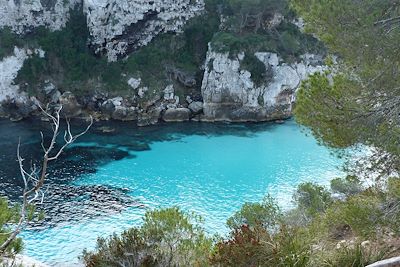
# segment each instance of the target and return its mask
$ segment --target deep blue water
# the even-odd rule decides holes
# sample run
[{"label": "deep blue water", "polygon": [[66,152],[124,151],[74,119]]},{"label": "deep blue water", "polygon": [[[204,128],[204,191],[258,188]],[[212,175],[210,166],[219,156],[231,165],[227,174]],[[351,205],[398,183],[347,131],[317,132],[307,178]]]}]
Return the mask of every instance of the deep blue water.
[{"label": "deep blue water", "polygon": [[[271,194],[283,208],[291,208],[291,193],[300,182],[311,181],[326,185],[332,178],[342,175],[339,168],[343,162],[331,154],[325,147],[319,146],[314,138],[305,133],[291,120],[282,125],[272,124],[205,124],[201,123],[171,124],[155,127],[139,128],[126,124],[109,123],[105,126],[115,129],[113,133],[103,133],[99,127],[105,125],[95,125],[90,133],[69,149],[54,167],[48,182],[49,192],[43,207],[47,216],[45,222],[31,227],[22,234],[26,245],[25,254],[52,265],[73,266],[78,262],[77,258],[84,248],[93,248],[97,236],[105,236],[139,224],[146,209],[176,205],[183,209],[202,215],[205,220],[204,226],[209,233],[226,234],[225,221],[246,201],[259,201],[267,194]],[[0,193],[17,196],[19,191],[10,185],[19,183],[16,167],[5,163],[14,155],[16,132],[23,136],[25,152],[28,153],[40,149],[37,132],[44,124],[36,121],[14,124],[0,120],[0,131],[5,137],[0,144],[4,148],[0,155]]]}]

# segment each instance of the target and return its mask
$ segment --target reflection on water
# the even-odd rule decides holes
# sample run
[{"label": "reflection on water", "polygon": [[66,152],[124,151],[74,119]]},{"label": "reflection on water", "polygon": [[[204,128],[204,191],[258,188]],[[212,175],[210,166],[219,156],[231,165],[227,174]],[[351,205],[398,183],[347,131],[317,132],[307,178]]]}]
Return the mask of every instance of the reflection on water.
[{"label": "reflection on water", "polygon": [[[185,123],[139,128],[130,123],[105,122],[95,124],[89,133],[84,136],[53,164],[47,184],[46,200],[42,207],[46,213],[46,219],[23,233],[28,255],[51,264],[70,266],[77,263],[77,257],[85,247],[93,248],[97,236],[110,234],[139,224],[146,209],[176,205],[186,210],[195,212],[205,217],[205,227],[209,233],[226,233],[225,220],[246,201],[259,201],[267,192],[275,197],[283,207],[289,207],[292,191],[301,181],[312,181],[324,184],[341,173],[337,168],[342,162],[330,154],[326,148],[319,146],[313,138],[304,134],[294,122],[290,121],[282,125],[268,124],[222,124]],[[23,143],[22,153],[28,159],[40,155],[39,131],[49,125],[39,121],[27,121],[19,123],[0,121],[0,132],[3,137],[0,141],[0,193],[16,201],[20,193],[20,180],[18,176],[15,152],[19,135]],[[74,130],[83,127],[76,122]]]}]

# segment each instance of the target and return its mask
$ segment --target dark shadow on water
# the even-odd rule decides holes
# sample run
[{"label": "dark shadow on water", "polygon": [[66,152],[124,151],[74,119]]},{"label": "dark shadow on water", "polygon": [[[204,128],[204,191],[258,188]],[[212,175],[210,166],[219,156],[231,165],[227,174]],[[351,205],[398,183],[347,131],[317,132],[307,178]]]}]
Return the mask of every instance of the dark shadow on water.
[{"label": "dark shadow on water", "polygon": [[130,207],[141,208],[146,208],[140,201],[134,199],[127,194],[126,190],[122,189],[96,185],[90,186],[74,186],[63,184],[50,184],[46,186],[45,198],[43,202],[37,200],[37,206],[39,210],[44,212],[44,219],[37,222],[30,222],[30,228],[39,230],[43,228],[55,226],[64,222],[73,223],[85,219],[91,219],[101,216],[105,216],[122,212],[125,209]]},{"label": "dark shadow on water", "polygon": [[[152,143],[159,142],[178,141],[185,136],[198,135],[211,137],[228,135],[253,138],[258,132],[273,131],[277,126],[272,123],[229,124],[225,123],[185,123],[167,124],[145,127],[137,127],[134,122],[111,122],[96,122],[88,133],[80,138],[75,144],[67,149],[57,161],[52,162],[49,171],[49,177],[46,183],[47,194],[44,202],[41,206],[46,213],[44,225],[51,226],[66,220],[71,221],[98,216],[112,212],[118,212],[127,207],[141,207],[140,203],[130,197],[121,189],[104,186],[75,186],[70,183],[82,175],[93,173],[102,166],[110,162],[135,157],[135,152],[150,150]],[[38,161],[43,154],[40,143],[40,130],[45,134],[45,140],[49,140],[51,131],[50,123],[32,119],[15,123],[7,120],[0,120],[0,196],[6,196],[13,201],[19,201],[22,189],[22,182],[19,172],[16,154],[18,140],[21,140],[21,153],[26,160],[26,165]],[[78,132],[87,126],[84,122],[76,120],[71,123],[73,131]],[[36,226],[43,226],[42,222]],[[62,144],[61,138],[58,144]]]}]

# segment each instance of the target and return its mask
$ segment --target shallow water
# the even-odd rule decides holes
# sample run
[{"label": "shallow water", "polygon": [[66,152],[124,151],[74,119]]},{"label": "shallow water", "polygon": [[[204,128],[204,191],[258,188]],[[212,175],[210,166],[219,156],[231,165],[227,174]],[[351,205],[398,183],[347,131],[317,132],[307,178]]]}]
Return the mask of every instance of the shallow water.
[{"label": "shallow water", "polygon": [[[306,181],[328,184],[331,179],[342,174],[338,168],[342,162],[300,129],[292,120],[282,125],[270,124],[210,124],[196,123],[170,124],[156,127],[138,128],[127,123],[95,125],[90,133],[69,149],[54,167],[48,182],[48,193],[43,207],[47,216],[44,222],[31,227],[22,234],[26,245],[25,254],[52,265],[73,266],[78,262],[77,258],[84,248],[94,248],[96,236],[104,236],[139,224],[146,209],[176,205],[187,211],[193,211],[203,216],[207,232],[225,234],[227,230],[225,224],[227,218],[245,202],[261,200],[266,194],[272,194],[283,208],[291,207],[291,195],[297,184]],[[8,164],[15,148],[16,130],[23,136],[25,154],[37,155],[37,134],[43,122],[25,122],[17,125],[0,120],[0,132],[5,134],[0,144],[4,149],[0,153],[0,193],[18,197],[18,188],[10,185],[19,183],[15,166]],[[115,131],[105,134],[100,127],[107,126]]]}]

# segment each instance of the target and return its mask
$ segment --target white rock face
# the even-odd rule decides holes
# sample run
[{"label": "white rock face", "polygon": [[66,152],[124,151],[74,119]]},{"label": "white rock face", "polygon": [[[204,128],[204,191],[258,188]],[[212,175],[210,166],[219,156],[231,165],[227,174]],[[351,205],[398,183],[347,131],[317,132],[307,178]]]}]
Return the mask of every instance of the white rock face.
[{"label": "white rock face", "polygon": [[130,88],[137,89],[138,89],[141,83],[141,78],[135,79],[136,78],[131,78],[128,80],[128,84],[132,87]]},{"label": "white rock face", "polygon": [[22,67],[25,60],[29,57],[25,49],[20,49],[15,47],[13,55],[5,58],[0,62],[0,103],[6,100],[16,99],[21,98],[25,98],[25,94],[20,94],[18,85],[14,85],[13,81],[16,77],[19,71]]},{"label": "white rock face", "polygon": [[84,0],[84,9],[87,15],[88,26],[92,37],[93,37],[92,44],[97,48],[97,52],[106,51],[109,61],[115,61],[117,57],[123,55],[130,49],[132,50],[147,44],[157,35],[162,32],[179,32],[186,21],[202,12],[204,8],[204,0],[100,0]]},{"label": "white rock face", "polygon": [[174,86],[172,85],[168,85],[164,90],[164,100],[173,100],[175,96],[174,95],[175,89],[174,91]]},{"label": "white rock face", "polygon": [[204,0],[0,0],[0,29],[6,26],[11,27],[14,32],[21,34],[39,26],[44,26],[54,31],[63,28],[68,20],[70,10],[83,5],[87,18],[92,44],[98,53],[106,52],[109,61],[114,61],[129,52],[147,44],[161,32],[179,32],[188,20],[201,13],[205,8]]},{"label": "white rock face", "polygon": [[260,86],[256,86],[251,78],[251,73],[245,70],[241,70],[240,63],[243,58],[243,52],[233,59],[230,58],[228,53],[223,54],[214,52],[210,47],[205,66],[205,73],[202,85],[204,120],[213,121],[263,121],[286,118],[291,115],[292,108],[292,104],[295,99],[295,93],[301,82],[311,74],[322,71],[326,68],[315,64],[318,60],[317,56],[311,55],[304,55],[301,62],[293,64],[285,64],[275,53],[261,52],[254,54],[265,65],[266,69],[272,71],[272,77],[271,81],[267,81]]},{"label": "white rock face", "polygon": [[52,30],[58,30],[64,27],[69,17],[69,11],[77,4],[81,2],[81,0],[60,0],[48,1],[47,5],[41,4],[46,1],[36,0],[0,0],[0,28],[7,26],[12,28],[17,33],[27,32],[25,31],[39,26],[44,26]]}]

